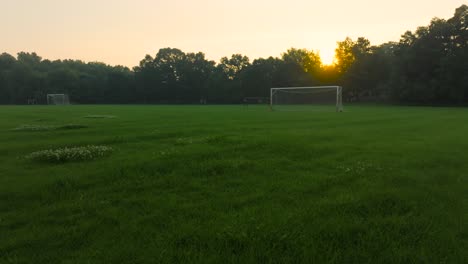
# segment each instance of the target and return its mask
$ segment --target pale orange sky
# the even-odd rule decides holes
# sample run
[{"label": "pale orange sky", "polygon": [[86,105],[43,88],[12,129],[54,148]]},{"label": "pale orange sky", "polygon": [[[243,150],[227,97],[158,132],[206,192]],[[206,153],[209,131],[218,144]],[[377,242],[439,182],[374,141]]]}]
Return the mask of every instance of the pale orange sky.
[{"label": "pale orange sky", "polygon": [[448,18],[452,16],[456,8],[467,2],[460,0],[311,0],[122,0],[0,0],[0,52],[7,52],[13,55],[20,51],[36,52],[45,59],[80,59],[86,61],[99,61],[114,65],[136,66],[146,53],[154,56],[160,48],[169,47],[179,48],[186,52],[204,51],[208,58],[218,61],[223,56],[229,56],[234,53],[241,53],[253,59],[259,57],[278,56],[290,47],[303,48],[320,51],[324,63],[331,63],[337,41],[343,40],[347,36],[354,37],[365,36],[374,44],[397,40],[407,30],[414,30],[418,26],[427,25],[433,17]]}]

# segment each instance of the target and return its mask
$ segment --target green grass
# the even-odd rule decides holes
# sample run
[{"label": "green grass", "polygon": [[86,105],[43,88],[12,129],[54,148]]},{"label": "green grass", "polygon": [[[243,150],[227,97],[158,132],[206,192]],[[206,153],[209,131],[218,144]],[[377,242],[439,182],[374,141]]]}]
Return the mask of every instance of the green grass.
[{"label": "green grass", "polygon": [[11,130],[23,132],[36,132],[40,131],[57,130],[79,129],[87,128],[83,125],[72,124],[68,124],[66,125],[57,126],[49,125],[21,125]]},{"label": "green grass", "polygon": [[[269,111],[263,106],[77,106],[57,107],[35,106],[2,106],[0,124],[0,263],[468,263],[468,109],[366,106],[347,107],[345,113],[306,111]],[[23,158],[34,151],[103,144],[114,150],[110,155],[93,161],[52,164],[34,162]],[[42,131],[23,133],[11,130],[22,125],[84,124],[87,129]],[[84,119],[91,115],[111,115],[119,118]]]}]

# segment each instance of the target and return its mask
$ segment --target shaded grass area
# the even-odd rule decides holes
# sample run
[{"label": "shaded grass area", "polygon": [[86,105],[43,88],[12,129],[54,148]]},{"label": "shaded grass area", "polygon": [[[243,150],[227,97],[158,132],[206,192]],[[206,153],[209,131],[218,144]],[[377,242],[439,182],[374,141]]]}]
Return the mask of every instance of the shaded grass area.
[{"label": "shaded grass area", "polygon": [[[468,256],[468,176],[468,141],[464,138],[468,131],[468,110],[457,108],[435,108],[350,106],[345,113],[305,111],[270,112],[263,107],[219,106],[91,106],[39,107],[0,107],[3,118],[0,125],[0,263],[221,263],[432,263],[466,263]],[[120,149],[111,156],[94,161],[52,165],[29,162],[17,158],[42,149],[51,149],[88,144],[103,145]],[[16,133],[8,128],[40,120],[57,123],[75,123],[89,113],[116,115],[118,119],[88,119],[88,129],[64,131],[57,130],[41,132],[41,137],[32,138],[26,133]]]}]

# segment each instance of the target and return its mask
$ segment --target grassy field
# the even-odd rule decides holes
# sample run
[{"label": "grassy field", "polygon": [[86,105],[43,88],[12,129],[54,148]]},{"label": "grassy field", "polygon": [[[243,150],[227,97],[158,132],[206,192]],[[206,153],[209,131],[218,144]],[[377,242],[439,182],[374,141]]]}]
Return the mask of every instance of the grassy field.
[{"label": "grassy field", "polygon": [[[268,111],[265,107],[219,106],[78,106],[58,107],[36,106],[1,106],[0,114],[0,263],[344,263],[468,263],[468,109],[366,106],[347,107],[345,113],[306,111]],[[91,161],[56,163],[32,161],[24,157],[35,151],[88,145],[108,146],[114,150],[108,155]],[[53,129],[42,131],[13,130],[23,125],[52,126],[60,127],[68,124],[81,125],[80,129]],[[104,118],[84,118],[91,116],[104,115]]]}]

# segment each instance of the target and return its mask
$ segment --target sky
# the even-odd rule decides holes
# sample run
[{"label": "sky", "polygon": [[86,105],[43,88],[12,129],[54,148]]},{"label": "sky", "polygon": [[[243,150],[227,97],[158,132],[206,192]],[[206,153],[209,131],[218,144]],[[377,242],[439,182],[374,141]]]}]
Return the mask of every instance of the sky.
[{"label": "sky", "polygon": [[456,8],[467,2],[466,0],[306,0],[0,0],[0,53],[5,52],[13,55],[21,51],[34,52],[46,59],[78,59],[86,61],[98,61],[113,65],[137,66],[147,53],[154,56],[160,48],[171,47],[180,49],[186,52],[204,52],[208,58],[217,61],[222,57],[240,53],[253,59],[261,57],[278,56],[291,47],[305,48],[319,52],[324,63],[332,62],[337,41],[343,40],[348,36],[354,38],[362,36],[368,38],[372,44],[379,44],[390,41],[397,41],[406,30],[414,30],[419,26],[427,26],[433,17],[446,18],[452,17]]}]

